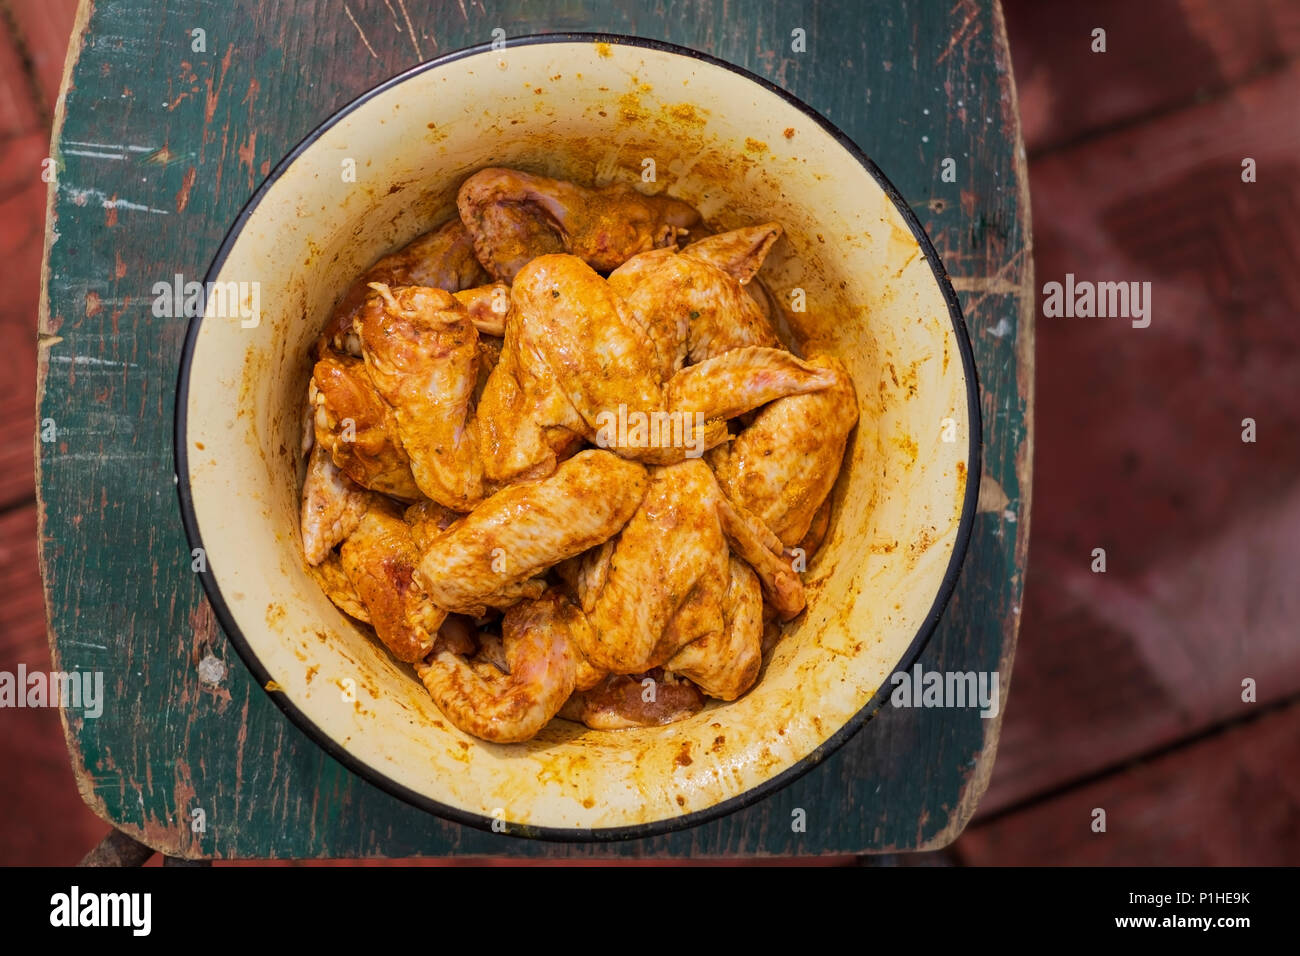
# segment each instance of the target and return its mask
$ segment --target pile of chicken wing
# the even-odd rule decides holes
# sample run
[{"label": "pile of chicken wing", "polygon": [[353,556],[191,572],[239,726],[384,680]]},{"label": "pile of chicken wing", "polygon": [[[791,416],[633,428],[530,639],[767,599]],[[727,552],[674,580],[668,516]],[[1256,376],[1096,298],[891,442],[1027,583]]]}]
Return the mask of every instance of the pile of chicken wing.
[{"label": "pile of chicken wing", "polygon": [[374,264],[349,287],[316,343],[308,400],[301,526],[306,561],[335,606],[366,625],[397,659],[411,663],[439,709],[458,729],[500,744],[530,739],[557,715],[599,729],[665,724],[700,711],[707,697],[733,701],[752,687],[782,626],[806,606],[800,574],[827,532],[831,491],[858,413],[854,386],[842,363],[827,354],[796,356],[773,331],[775,304],[756,275],[782,228],[773,222],[708,236],[693,207],[619,186],[592,188],[494,167],[469,176],[457,194],[459,216]]}]

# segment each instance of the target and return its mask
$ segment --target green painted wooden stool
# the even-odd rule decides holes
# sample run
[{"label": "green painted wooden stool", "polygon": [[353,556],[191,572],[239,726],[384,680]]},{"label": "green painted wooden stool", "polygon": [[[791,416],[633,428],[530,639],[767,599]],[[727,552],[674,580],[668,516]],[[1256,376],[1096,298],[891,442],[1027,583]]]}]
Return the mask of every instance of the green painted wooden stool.
[{"label": "green painted wooden stool", "polygon": [[[843,748],[783,791],[726,818],[664,837],[602,845],[552,845],[461,827],[408,806],[349,773],[291,725],[247,672],[216,625],[193,572],[176,502],[171,438],[174,391],[185,321],[152,315],[153,283],[203,275],[228,226],[267,173],[311,129],[358,94],[416,62],[494,37],[576,30],[651,37],[697,48],[765,76],[829,117],[875,160],[915,208],[952,276],[972,337],[981,381],[985,474],[968,560],[947,613],[920,661],[927,670],[999,671],[1005,691],[1014,657],[1028,535],[1032,436],[1033,288],[1025,162],[1001,9],[979,2],[873,5],[869,17],[851,0],[804,3],[666,1],[652,14],[638,2],[508,2],[489,15],[476,4],[354,0],[330,5],[244,0],[224,6],[126,0],[82,5],[72,39],[52,147],[58,176],[52,187],[40,332],[38,471],[41,547],[54,669],[104,672],[108,702],[97,720],[64,711],[69,746],[81,794],[94,811],[124,834],[173,858],[284,858],[436,855],[662,857],[864,854],[937,849],[952,841],[969,820],[991,772],[1000,722],[972,710],[886,708]],[[793,808],[806,809],[806,832],[791,832]]]}]

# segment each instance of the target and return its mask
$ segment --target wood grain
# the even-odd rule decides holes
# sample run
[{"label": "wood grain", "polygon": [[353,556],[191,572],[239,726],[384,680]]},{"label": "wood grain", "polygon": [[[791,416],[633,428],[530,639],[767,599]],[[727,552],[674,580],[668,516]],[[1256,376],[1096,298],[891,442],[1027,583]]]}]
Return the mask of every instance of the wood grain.
[{"label": "wood grain", "polygon": [[[271,166],[325,116],[377,82],[423,58],[488,39],[498,25],[512,36],[561,28],[620,32],[686,43],[764,75],[825,113],[868,151],[919,212],[961,289],[982,376],[985,468],[1007,499],[1004,509],[979,515],[958,594],[922,660],[926,669],[997,670],[1008,680],[1018,620],[1028,517],[1032,375],[1028,209],[1004,34],[993,8],[969,2],[919,9],[899,3],[867,18],[848,0],[824,3],[505,3],[490,13],[475,3],[352,2],[325,10],[284,3],[235,3],[218,18],[206,4],[131,2],[96,5],[81,35],[59,135],[66,170],[55,196],[44,330],[64,337],[41,365],[42,410],[57,409],[72,422],[65,442],[41,449],[39,476],[45,573],[53,656],[64,668],[104,668],[119,704],[92,725],[69,718],[69,740],[84,797],[96,812],[150,845],[175,856],[244,857],[406,856],[428,854],[588,857],[822,855],[935,847],[951,840],[970,816],[987,776],[997,724],[970,711],[885,710],[851,742],[802,779],[754,807],[684,833],[602,847],[544,845],[451,825],[404,805],[341,769],[285,720],[251,679],[217,628],[192,576],[171,480],[171,410],[184,323],[150,315],[151,283],[177,273],[200,277],[228,224]],[[226,661],[229,675],[217,690],[198,682],[196,662],[209,652]],[[194,53],[189,29],[206,24],[208,53]],[[808,53],[790,52],[791,30],[807,30]],[[941,182],[943,158],[958,159],[957,183]],[[789,830],[795,807],[808,812],[807,833]],[[206,831],[192,832],[190,810],[206,810]]]}]

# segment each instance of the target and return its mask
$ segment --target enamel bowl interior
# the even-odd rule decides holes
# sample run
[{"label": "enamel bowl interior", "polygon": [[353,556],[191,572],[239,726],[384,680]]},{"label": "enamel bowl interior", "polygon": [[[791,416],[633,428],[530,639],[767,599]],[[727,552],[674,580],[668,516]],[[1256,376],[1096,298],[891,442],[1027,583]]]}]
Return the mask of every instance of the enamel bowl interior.
[{"label": "enamel bowl interior", "polygon": [[[178,457],[187,526],[208,553],[205,585],[224,627],[259,680],[272,681],[276,701],[323,746],[372,781],[436,813],[481,826],[501,819],[537,836],[577,839],[657,833],[742,805],[796,775],[861,725],[891,672],[919,651],[955,577],[971,513],[969,345],[934,266],[880,181],[810,113],[748,77],[715,63],[657,47],[569,39],[474,51],[422,67],[370,93],[324,126],[278,169],[232,231],[208,280],[260,283],[259,324],[209,312],[190,332],[178,408]],[[312,342],[346,285],[377,257],[452,216],[458,183],[488,164],[510,166],[589,184],[624,181],[691,201],[717,228],[777,219],[787,230],[761,274],[788,304],[802,291],[806,309],[788,316],[800,340],[844,359],[856,383],[862,413],[833,496],[831,534],[807,570],[809,609],[786,631],[753,691],[733,703],[712,702],[694,718],[663,728],[598,732],[558,719],[527,744],[491,745],[461,733],[445,721],[410,668],[397,662],[334,607],[306,571],[298,528],[299,448]],[[653,159],[656,182],[642,180]]]}]

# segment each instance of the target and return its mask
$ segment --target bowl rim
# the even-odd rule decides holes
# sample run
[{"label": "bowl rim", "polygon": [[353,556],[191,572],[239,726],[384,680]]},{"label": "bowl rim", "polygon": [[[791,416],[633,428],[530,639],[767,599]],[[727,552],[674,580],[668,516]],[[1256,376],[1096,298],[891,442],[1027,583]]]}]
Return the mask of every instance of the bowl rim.
[{"label": "bowl rim", "polygon": [[[693,59],[730,72],[781,98],[828,134],[875,180],[903,219],[928,262],[946,302],[963,368],[969,425],[966,488],[953,551],[931,608],[892,672],[909,671],[930,640],[953,593],[965,559],[972,534],[981,475],[982,425],[977,374],[971,342],[959,301],[930,238],[905,198],[858,144],[822,114],[782,88],[744,68],[701,51],[657,39],[610,33],[569,31],[508,38],[508,47],[563,43],[603,44],[636,47]],[[271,700],[307,737],[350,771],[398,799],[441,818],[489,832],[556,842],[602,843],[651,837],[688,829],[744,809],[788,786],[839,749],[875,716],[891,692],[887,679],[864,705],[826,740],[784,771],[735,796],[695,812],[627,826],[591,828],[535,826],[503,821],[437,801],[392,779],[342,747],[281,692],[266,690]],[[368,101],[421,74],[456,61],[493,51],[491,41],[449,52],[410,67],[358,95],[314,128],[278,163],[243,206],[226,233],[204,277],[205,286],[215,280],[255,209],[292,164],[328,131]],[[187,410],[192,363],[203,315],[189,319],[180,359],[174,408],[173,452],[178,501],[189,547],[203,548],[189,481],[187,430]],[[264,691],[272,679],[226,605],[209,562],[198,573],[204,592],[228,640]]]}]

